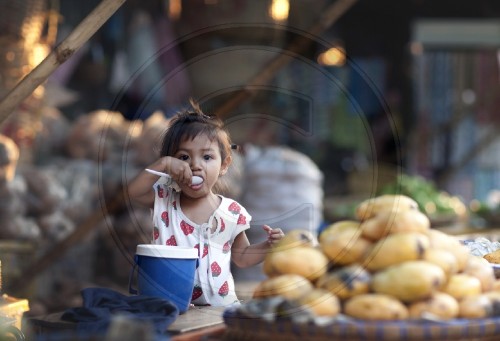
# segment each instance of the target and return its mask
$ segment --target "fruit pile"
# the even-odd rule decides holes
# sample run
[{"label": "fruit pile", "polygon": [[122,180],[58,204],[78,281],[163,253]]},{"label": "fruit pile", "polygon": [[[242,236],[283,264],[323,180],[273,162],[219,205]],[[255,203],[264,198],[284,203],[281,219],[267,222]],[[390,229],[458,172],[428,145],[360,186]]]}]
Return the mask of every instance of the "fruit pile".
[{"label": "fruit pile", "polygon": [[356,208],[356,220],[344,220],[328,226],[317,238],[307,230],[295,230],[288,233],[265,258],[262,271],[269,277],[260,282],[253,292],[254,299],[282,296],[295,304],[308,309],[318,316],[333,316],[341,314],[360,319],[373,320],[435,319],[446,320],[456,318],[482,318],[500,315],[497,308],[500,304],[500,281],[496,279],[490,263],[481,257],[473,256],[465,246],[456,238],[431,228],[428,217],[420,211],[416,202],[409,197],[402,195],[382,195],[362,202]]}]

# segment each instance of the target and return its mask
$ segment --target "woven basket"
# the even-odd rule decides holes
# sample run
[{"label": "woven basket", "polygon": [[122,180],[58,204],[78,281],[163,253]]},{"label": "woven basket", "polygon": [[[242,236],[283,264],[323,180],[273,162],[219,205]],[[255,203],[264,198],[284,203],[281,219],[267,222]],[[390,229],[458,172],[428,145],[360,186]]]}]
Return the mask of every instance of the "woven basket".
[{"label": "woven basket", "polygon": [[472,320],[458,319],[449,322],[409,321],[392,321],[388,322],[351,320],[334,322],[325,326],[318,326],[312,323],[304,324],[293,323],[292,321],[283,319],[272,322],[257,318],[250,318],[241,314],[236,310],[227,309],[223,316],[226,327],[224,340],[250,340],[297,341],[301,340],[322,341],[342,340],[349,341],[448,341],[500,341],[500,318],[493,318]]}]

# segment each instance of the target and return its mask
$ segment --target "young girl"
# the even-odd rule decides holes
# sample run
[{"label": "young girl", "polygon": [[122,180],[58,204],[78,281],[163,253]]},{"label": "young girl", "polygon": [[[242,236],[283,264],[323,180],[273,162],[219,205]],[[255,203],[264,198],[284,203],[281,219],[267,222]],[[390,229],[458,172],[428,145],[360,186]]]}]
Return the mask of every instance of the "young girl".
[{"label": "young girl", "polygon": [[[271,245],[279,241],[284,235],[281,230],[264,225],[263,229],[267,234],[267,240],[251,246],[245,232],[250,226],[251,216],[239,203],[216,193],[218,179],[227,172],[231,162],[231,140],[220,119],[203,114],[198,107],[194,111],[181,113],[172,119],[164,136],[160,158],[147,168],[169,174],[175,183],[168,183],[145,171],[141,172],[130,184],[128,190],[131,199],[153,209],[153,220],[154,228],[152,244],[196,247],[199,251],[199,261],[192,298],[192,304],[222,306],[238,302],[233,277],[230,271],[231,260],[239,267],[250,267],[262,262]],[[204,181],[199,184],[193,184],[192,176],[198,176]]]}]

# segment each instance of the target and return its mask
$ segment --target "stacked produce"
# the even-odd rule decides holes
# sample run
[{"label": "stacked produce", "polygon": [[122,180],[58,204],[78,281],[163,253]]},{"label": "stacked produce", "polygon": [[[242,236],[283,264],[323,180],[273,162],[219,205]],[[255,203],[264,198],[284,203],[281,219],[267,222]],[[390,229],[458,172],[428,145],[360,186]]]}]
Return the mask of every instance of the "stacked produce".
[{"label": "stacked produce", "polygon": [[254,299],[282,296],[296,305],[308,309],[318,316],[334,316],[341,314],[354,318],[372,320],[438,319],[443,320],[458,318],[480,318],[500,315],[497,308],[500,302],[500,283],[496,279],[491,264],[484,258],[475,256],[456,238],[431,228],[429,218],[420,211],[416,201],[404,195],[382,195],[362,202],[356,208],[356,219],[337,222],[329,226],[317,238],[306,230],[295,230],[287,234],[265,258],[263,269],[268,278],[259,283],[253,294]]}]

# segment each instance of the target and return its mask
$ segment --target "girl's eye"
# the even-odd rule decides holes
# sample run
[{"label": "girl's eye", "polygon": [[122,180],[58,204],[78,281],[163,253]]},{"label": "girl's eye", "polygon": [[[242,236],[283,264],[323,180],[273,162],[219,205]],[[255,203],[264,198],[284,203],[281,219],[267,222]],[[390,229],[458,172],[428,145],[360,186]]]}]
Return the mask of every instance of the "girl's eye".
[{"label": "girl's eye", "polygon": [[181,160],[185,161],[189,159],[189,156],[187,155],[180,155],[178,158]]},{"label": "girl's eye", "polygon": [[204,155],[204,160],[209,160],[213,158],[211,155]]}]

